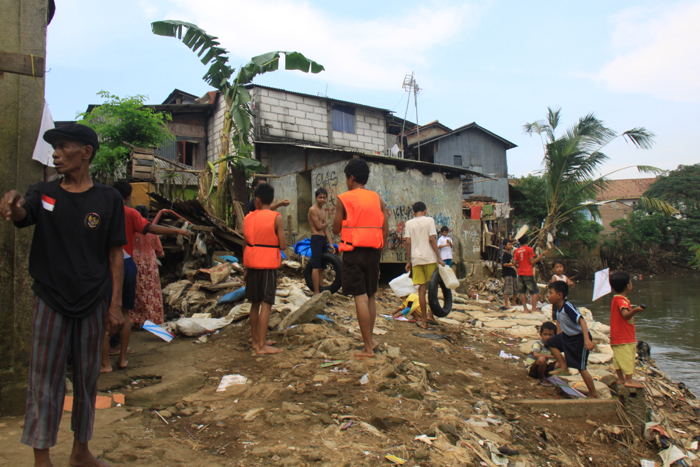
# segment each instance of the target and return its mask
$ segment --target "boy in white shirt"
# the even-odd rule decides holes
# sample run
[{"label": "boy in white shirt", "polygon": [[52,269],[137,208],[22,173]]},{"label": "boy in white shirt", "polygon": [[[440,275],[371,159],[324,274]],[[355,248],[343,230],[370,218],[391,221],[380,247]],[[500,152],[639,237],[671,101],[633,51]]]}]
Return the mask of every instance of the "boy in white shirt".
[{"label": "boy in white shirt", "polygon": [[437,232],[434,219],[427,216],[427,208],[425,203],[418,201],[413,206],[414,218],[406,222],[404,235],[406,251],[408,260],[405,271],[411,271],[413,284],[419,286],[418,294],[420,306],[422,313],[422,328],[427,329],[429,320],[436,325],[431,311],[426,306],[426,295],[427,289],[426,285],[431,279],[433,273],[437,268],[437,263],[445,267],[445,263],[440,257],[436,238]]},{"label": "boy in white shirt", "polygon": [[453,244],[451,238],[448,237],[449,229],[447,226],[443,226],[440,231],[441,235],[437,241],[437,246],[440,253],[440,257],[446,265],[451,267],[452,261],[452,248]]}]

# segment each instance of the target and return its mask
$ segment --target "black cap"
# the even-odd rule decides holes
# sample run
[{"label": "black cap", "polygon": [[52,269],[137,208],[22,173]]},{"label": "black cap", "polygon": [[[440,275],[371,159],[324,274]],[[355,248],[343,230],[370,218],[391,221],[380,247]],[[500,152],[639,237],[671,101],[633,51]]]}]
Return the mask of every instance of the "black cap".
[{"label": "black cap", "polygon": [[43,139],[50,144],[52,144],[61,136],[76,140],[93,147],[93,155],[98,151],[99,147],[98,137],[95,131],[86,125],[72,123],[48,130],[43,134]]}]

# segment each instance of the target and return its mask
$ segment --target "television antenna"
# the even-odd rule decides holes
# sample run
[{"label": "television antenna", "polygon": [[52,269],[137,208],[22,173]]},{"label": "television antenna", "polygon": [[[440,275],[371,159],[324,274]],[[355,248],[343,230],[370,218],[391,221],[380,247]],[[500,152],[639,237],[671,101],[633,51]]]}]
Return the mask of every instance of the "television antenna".
[{"label": "television antenna", "polygon": [[418,120],[417,95],[422,91],[415,79],[414,72],[409,75],[405,75],[403,82],[402,87],[408,94],[407,104],[405,114],[401,135],[401,143],[404,159],[405,157],[405,150],[403,147],[403,142],[405,126],[410,99],[411,92],[413,92],[416,115],[416,128],[418,144],[417,143],[418,153],[418,160],[420,160],[420,140]]}]

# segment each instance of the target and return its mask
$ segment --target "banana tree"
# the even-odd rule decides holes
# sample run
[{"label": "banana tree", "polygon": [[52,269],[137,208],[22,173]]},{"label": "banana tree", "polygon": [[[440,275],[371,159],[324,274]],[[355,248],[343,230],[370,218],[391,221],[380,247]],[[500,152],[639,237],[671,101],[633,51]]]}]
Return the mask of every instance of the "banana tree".
[{"label": "banana tree", "polygon": [[[619,134],[606,126],[591,113],[583,117],[560,136],[556,136],[555,131],[559,126],[561,118],[561,110],[548,108],[547,119],[524,124],[524,132],[530,135],[540,135],[544,152],[542,175],[546,183],[547,215],[541,228],[535,231],[537,246],[542,249],[546,248],[548,234],[552,233],[557,225],[568,219],[571,214],[579,210],[588,209],[594,217],[598,216],[597,206],[593,201],[581,202],[595,199],[606,187],[609,181],[608,176],[616,172],[630,168],[634,168],[643,173],[660,174],[662,170],[652,166],[632,165],[598,176],[601,166],[610,159],[603,151],[614,140],[622,138],[639,149],[651,149],[654,135],[643,127],[637,127]],[[669,214],[674,214],[678,210],[661,200],[644,198],[641,202]]]},{"label": "banana tree", "polygon": [[253,123],[254,114],[250,104],[251,96],[245,85],[250,84],[256,75],[278,70],[281,56],[285,55],[285,69],[305,72],[318,73],[324,70],[323,66],[298,52],[275,51],[253,57],[249,63],[241,67],[234,79],[232,78],[236,70],[228,65],[228,51],[221,47],[217,37],[210,35],[194,24],[176,20],[165,20],[152,23],[152,32],[157,35],[177,38],[200,57],[203,65],[211,65],[202,79],[219,91],[225,100],[226,107],[219,158],[213,162],[208,162],[208,166],[212,173],[211,185],[205,201],[209,201],[215,182],[214,175],[218,169],[217,205],[216,212],[219,217],[227,218],[227,172],[229,162],[245,173],[259,172],[265,167],[254,157],[255,127]]}]

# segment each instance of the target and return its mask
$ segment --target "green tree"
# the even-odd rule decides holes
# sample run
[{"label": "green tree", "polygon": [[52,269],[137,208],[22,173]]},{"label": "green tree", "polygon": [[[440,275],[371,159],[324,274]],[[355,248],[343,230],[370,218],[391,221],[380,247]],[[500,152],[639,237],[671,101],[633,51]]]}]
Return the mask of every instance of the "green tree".
[{"label": "green tree", "polygon": [[130,149],[124,146],[123,142],[142,147],[157,147],[168,140],[174,138],[167,126],[167,122],[172,119],[168,113],[156,112],[153,108],[143,107],[147,97],[142,95],[130,96],[121,98],[106,91],[100,91],[97,95],[106,100],[91,112],[79,114],[82,119],[77,122],[93,128],[100,138],[100,149],[97,153],[91,165],[91,173],[93,177],[107,183],[119,172],[124,169],[128,160]]},{"label": "green tree", "polygon": [[[644,198],[656,198],[662,200],[678,209],[679,215],[669,219],[667,223],[668,233],[673,235],[675,242],[681,249],[680,253],[688,257],[688,264],[693,267],[700,267],[700,164],[681,165],[675,170],[669,171],[665,175],[659,176],[644,194]],[[650,211],[655,212],[653,206]]]},{"label": "green tree", "polygon": [[[621,137],[641,149],[651,149],[654,135],[643,127],[634,128],[620,134],[605,126],[603,122],[591,114],[584,116],[558,137],[556,133],[561,121],[561,110],[548,108],[547,119],[524,124],[524,132],[530,135],[540,135],[544,152],[542,175],[545,185],[545,198],[547,213],[542,228],[537,231],[537,243],[540,248],[545,248],[547,236],[561,223],[570,219],[573,213],[587,208],[596,217],[597,210],[593,201],[583,202],[583,200],[594,200],[600,191],[605,188],[608,175],[623,169],[619,169],[602,176],[596,176],[609,157],[603,151],[614,140]],[[628,167],[636,167],[641,172],[661,173],[659,168],[638,165]],[[660,208],[674,209],[659,200],[655,205]]]},{"label": "green tree", "polygon": [[650,215],[641,211],[633,211],[627,218],[617,219],[611,222],[611,226],[616,230],[605,239],[604,246],[610,250],[618,254],[626,254],[637,253],[651,249],[660,249],[665,242],[665,234],[667,230],[667,218],[661,213],[655,213]]},{"label": "green tree", "polygon": [[[523,221],[536,228],[542,225],[548,214],[548,201],[546,197],[546,181],[542,176],[534,175],[530,175],[523,177],[517,178],[512,181],[514,188],[518,191],[520,196],[511,197],[511,205],[514,209],[514,215],[516,219]],[[598,246],[598,233],[604,229],[599,222],[590,219],[584,213],[582,209],[574,210],[557,227],[557,236],[568,243],[568,248],[562,248],[563,253],[568,256],[574,256],[582,249],[590,250]],[[570,210],[577,207],[586,200],[579,196],[573,198],[564,209]],[[594,218],[598,214],[596,205],[588,205],[588,210],[594,212]]]},{"label": "green tree", "polygon": [[217,37],[210,35],[194,24],[176,20],[165,20],[151,23],[153,34],[181,39],[183,43],[200,57],[204,65],[211,64],[209,69],[202,79],[221,92],[226,102],[226,108],[220,158],[209,165],[212,175],[210,195],[214,186],[214,174],[218,165],[218,181],[216,213],[219,217],[227,218],[229,214],[226,191],[228,187],[226,180],[228,163],[233,163],[236,168],[245,172],[259,171],[265,167],[254,158],[254,134],[253,113],[250,105],[251,97],[245,85],[251,83],[256,75],[278,70],[281,55],[285,55],[285,69],[305,72],[318,73],[324,70],[323,66],[298,52],[276,51],[253,57],[250,62],[240,69],[234,80],[230,80],[236,70],[228,65],[228,51],[221,47]]},{"label": "green tree", "polygon": [[513,214],[515,218],[526,223],[531,226],[540,226],[547,215],[547,201],[545,197],[545,181],[541,176],[535,175],[529,175],[518,178],[511,179],[513,187],[516,191],[516,195],[511,197],[511,206],[514,210]]}]

